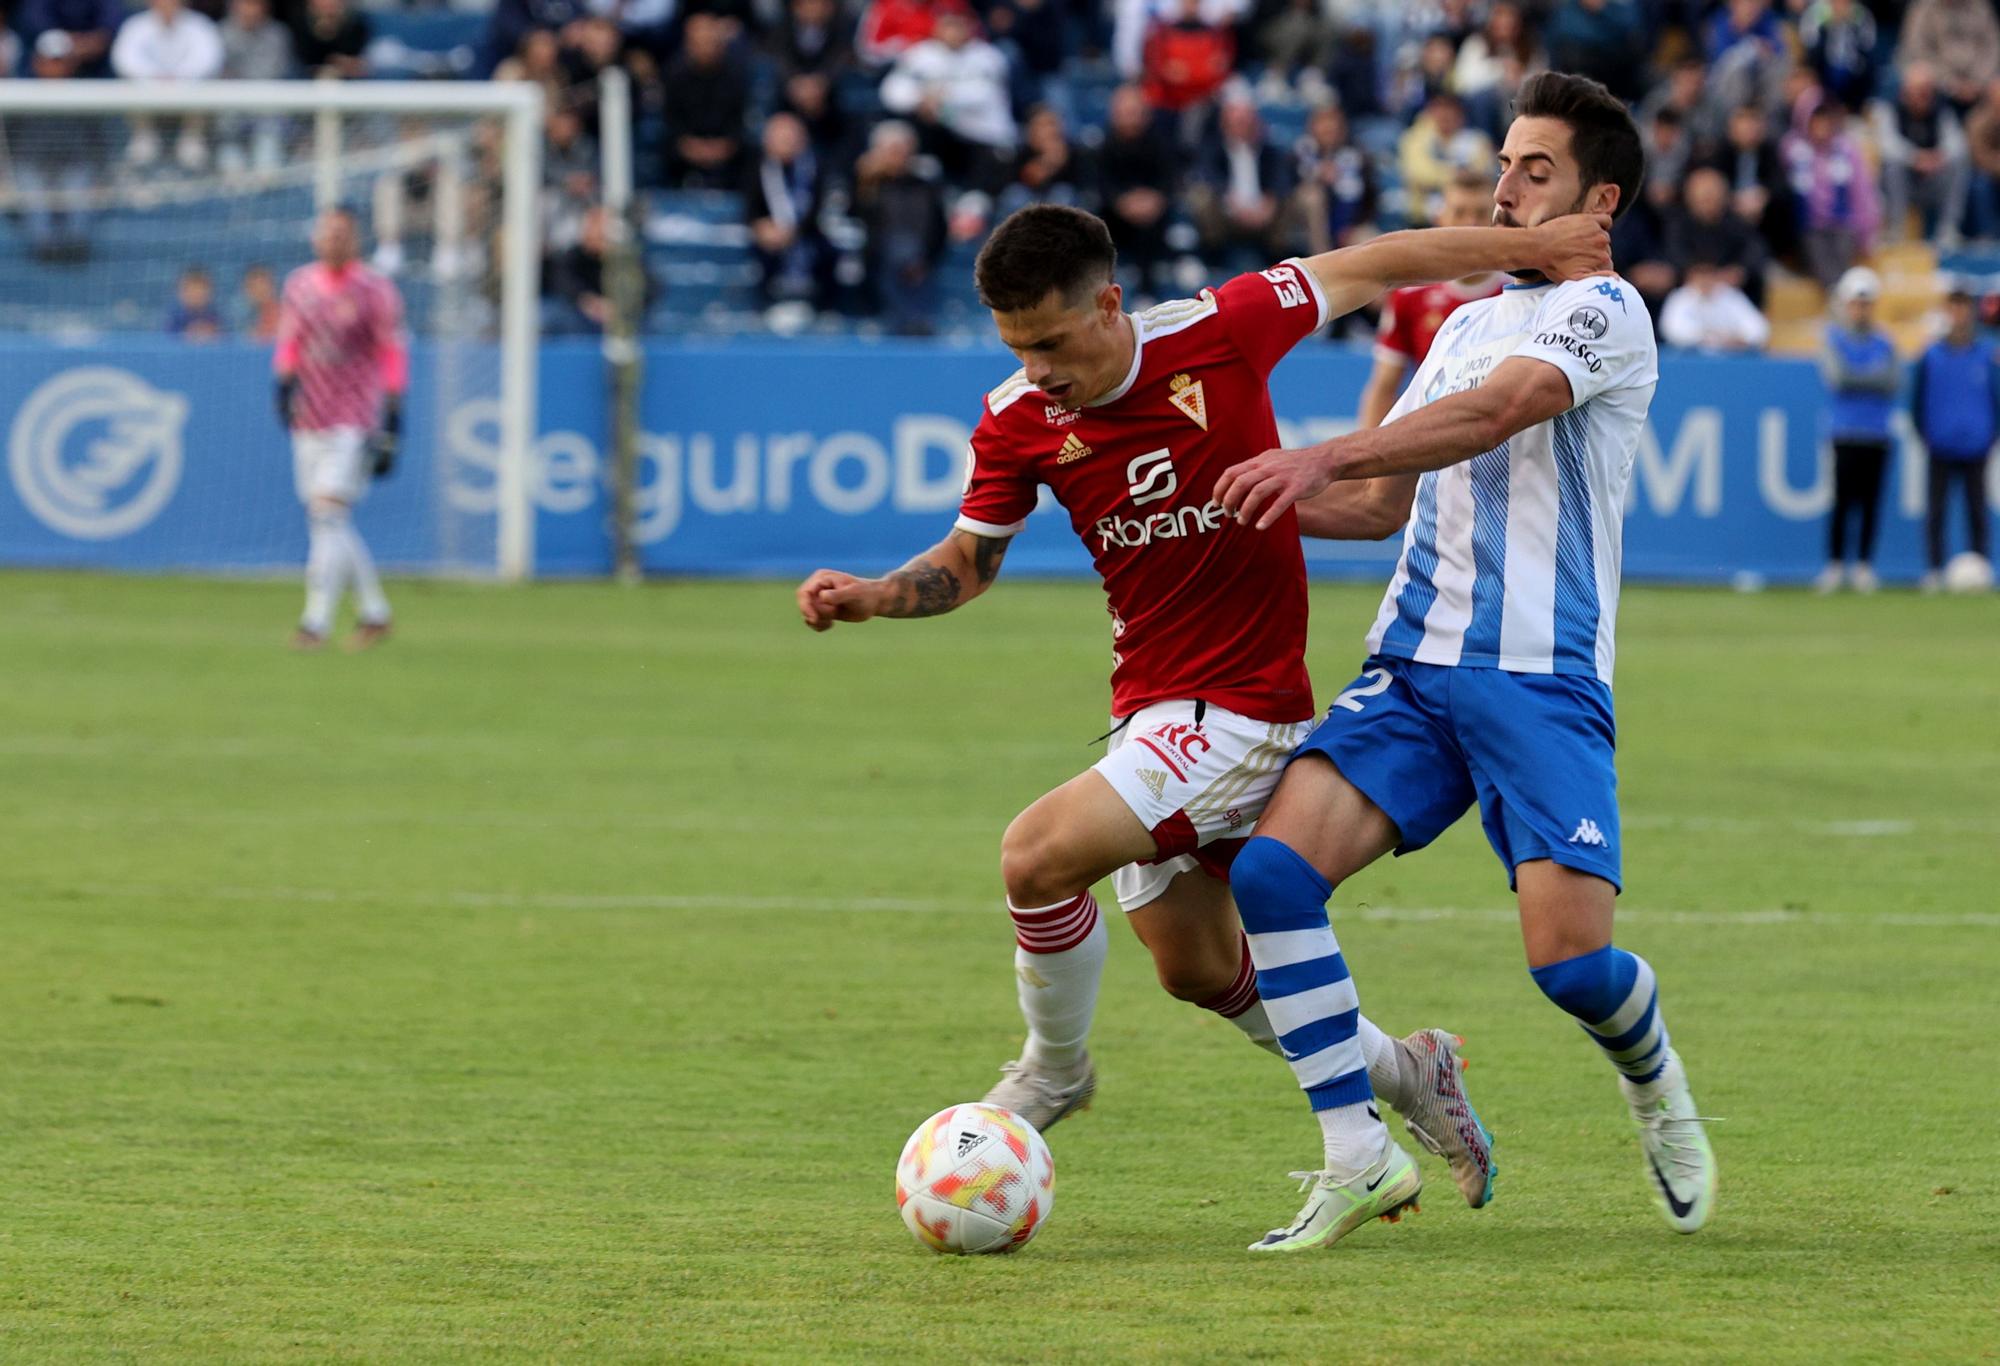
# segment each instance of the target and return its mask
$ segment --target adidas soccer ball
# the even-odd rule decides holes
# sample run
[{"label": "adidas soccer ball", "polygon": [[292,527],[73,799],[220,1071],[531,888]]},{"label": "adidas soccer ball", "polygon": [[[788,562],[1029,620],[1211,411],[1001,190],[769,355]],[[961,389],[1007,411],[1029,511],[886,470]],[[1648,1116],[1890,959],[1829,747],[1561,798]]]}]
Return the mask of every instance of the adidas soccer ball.
[{"label": "adidas soccer ball", "polygon": [[966,1254],[1006,1253],[1026,1245],[1046,1220],[1053,1205],[1053,1157],[1041,1136],[1023,1119],[1008,1109],[982,1103],[966,1103],[947,1108],[923,1122],[905,1144],[897,1169],[896,1198],[903,1222],[920,1243],[939,1253]]},{"label": "adidas soccer ball", "polygon": [[1994,568],[1987,559],[1971,550],[1954,555],[1946,564],[1941,575],[1943,585],[1949,593],[1978,593],[1992,589],[1995,581]]}]

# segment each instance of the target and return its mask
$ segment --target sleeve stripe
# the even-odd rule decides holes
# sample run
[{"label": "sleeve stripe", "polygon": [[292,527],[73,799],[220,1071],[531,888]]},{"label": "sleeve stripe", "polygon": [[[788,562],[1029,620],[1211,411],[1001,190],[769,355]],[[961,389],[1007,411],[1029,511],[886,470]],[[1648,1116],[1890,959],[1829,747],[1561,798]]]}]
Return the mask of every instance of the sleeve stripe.
[{"label": "sleeve stripe", "polygon": [[1318,321],[1315,327],[1315,331],[1326,326],[1330,320],[1329,315],[1329,303],[1315,275],[1299,257],[1288,258],[1285,264],[1291,265],[1308,286],[1316,303]]},{"label": "sleeve stripe", "polygon": [[978,536],[995,539],[1006,538],[1019,534],[1026,526],[1025,519],[1009,525],[996,524],[980,521],[962,513],[954,523],[955,528]]}]

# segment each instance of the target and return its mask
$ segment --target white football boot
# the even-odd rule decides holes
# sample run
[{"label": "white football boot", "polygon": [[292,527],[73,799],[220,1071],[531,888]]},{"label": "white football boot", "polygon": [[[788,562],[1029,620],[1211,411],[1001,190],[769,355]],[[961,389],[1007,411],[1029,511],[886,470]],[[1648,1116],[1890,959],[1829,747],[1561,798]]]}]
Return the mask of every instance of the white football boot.
[{"label": "white football boot", "polygon": [[1478,1210],[1491,1201],[1497,1169],[1492,1157],[1493,1139],[1469,1101],[1464,1088],[1465,1063],[1459,1055],[1464,1039],[1439,1028],[1417,1031],[1398,1042],[1405,1050],[1404,1065],[1418,1068],[1411,1102],[1400,1111],[1410,1134],[1429,1152],[1446,1160],[1457,1185],[1470,1207]]},{"label": "white football boot", "polygon": [[1094,1068],[1087,1053],[1074,1065],[1057,1069],[1024,1057],[1002,1065],[1002,1079],[983,1097],[985,1103],[1012,1110],[1041,1134],[1070,1113],[1087,1107],[1097,1085]]},{"label": "white football boot", "polygon": [[1372,1166],[1350,1177],[1327,1171],[1295,1172],[1290,1176],[1311,1192],[1305,1206],[1290,1226],[1273,1230],[1247,1250],[1256,1253],[1293,1252],[1330,1246],[1374,1218],[1393,1223],[1400,1222],[1403,1211],[1418,1212],[1423,1179],[1413,1158],[1391,1138],[1385,1138],[1383,1153]]},{"label": "white football boot", "polygon": [[1678,1232],[1689,1235],[1702,1227],[1711,1212],[1717,1184],[1717,1163],[1687,1083],[1685,1070],[1677,1054],[1669,1047],[1664,1071],[1653,1082],[1641,1084],[1621,1076],[1619,1085],[1629,1104],[1647,1164],[1647,1185],[1667,1222]]}]

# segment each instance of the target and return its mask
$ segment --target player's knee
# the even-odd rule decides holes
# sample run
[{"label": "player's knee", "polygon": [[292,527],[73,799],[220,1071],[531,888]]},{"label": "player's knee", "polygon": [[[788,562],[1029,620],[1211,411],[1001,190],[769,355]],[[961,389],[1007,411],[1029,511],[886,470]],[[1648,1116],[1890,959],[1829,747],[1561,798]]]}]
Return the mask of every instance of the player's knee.
[{"label": "player's knee", "polygon": [[1226,957],[1180,950],[1154,954],[1156,974],[1162,988],[1175,999],[1192,1003],[1211,1001],[1232,986],[1240,966],[1240,956],[1233,955]]},{"label": "player's knee", "polygon": [[316,495],[308,504],[308,518],[313,524],[326,527],[339,526],[347,520],[349,513],[349,506],[340,500]]},{"label": "player's knee", "polygon": [[1332,885],[1286,843],[1266,836],[1254,836],[1244,844],[1231,865],[1230,883],[1233,896],[1250,929],[1252,919],[1268,908],[1292,906],[1304,895],[1315,896],[1322,905]]},{"label": "player's knee", "polygon": [[1010,903],[1024,908],[1049,905],[1077,894],[1082,888],[1073,885],[1075,878],[1066,861],[1062,841],[1051,823],[1041,818],[1033,807],[1017,816],[1003,834],[1001,848],[1001,874]]}]

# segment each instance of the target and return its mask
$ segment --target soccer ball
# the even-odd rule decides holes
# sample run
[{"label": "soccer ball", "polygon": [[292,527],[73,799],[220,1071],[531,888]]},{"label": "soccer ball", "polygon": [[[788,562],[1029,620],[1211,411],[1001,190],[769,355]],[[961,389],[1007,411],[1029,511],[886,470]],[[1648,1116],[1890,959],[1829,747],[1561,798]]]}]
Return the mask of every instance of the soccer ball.
[{"label": "soccer ball", "polygon": [[945,1109],[921,1123],[904,1146],[897,1168],[896,1198],[903,1222],[920,1243],[936,1252],[958,1254],[1007,1253],[1026,1245],[1046,1220],[1053,1205],[1053,1157],[1040,1135],[1013,1111],[982,1103],[965,1103]]},{"label": "soccer ball", "polygon": [[1984,592],[1993,588],[1995,579],[1993,566],[1987,559],[1972,551],[1965,551],[1953,556],[1945,565],[1942,575],[1942,582],[1947,591],[1958,594]]}]

